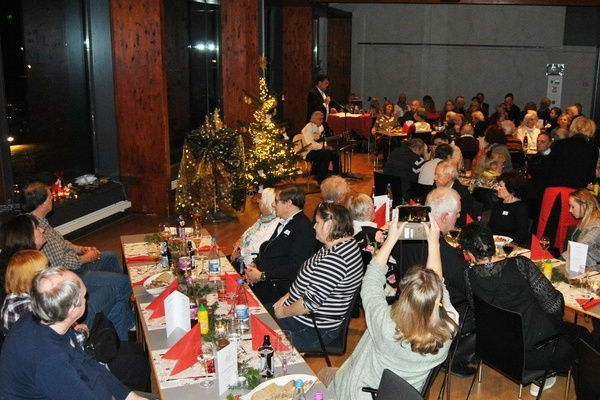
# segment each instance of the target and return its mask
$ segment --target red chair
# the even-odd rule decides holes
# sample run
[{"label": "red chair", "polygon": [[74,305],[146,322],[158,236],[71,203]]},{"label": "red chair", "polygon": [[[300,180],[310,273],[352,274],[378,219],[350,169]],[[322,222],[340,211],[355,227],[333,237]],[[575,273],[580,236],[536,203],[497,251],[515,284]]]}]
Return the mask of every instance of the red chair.
[{"label": "red chair", "polygon": [[568,226],[576,225],[577,221],[569,212],[568,196],[575,189],[564,187],[550,187],[545,190],[536,233],[537,237],[548,236],[552,242],[551,247],[557,248],[559,252],[563,252],[566,241]]}]

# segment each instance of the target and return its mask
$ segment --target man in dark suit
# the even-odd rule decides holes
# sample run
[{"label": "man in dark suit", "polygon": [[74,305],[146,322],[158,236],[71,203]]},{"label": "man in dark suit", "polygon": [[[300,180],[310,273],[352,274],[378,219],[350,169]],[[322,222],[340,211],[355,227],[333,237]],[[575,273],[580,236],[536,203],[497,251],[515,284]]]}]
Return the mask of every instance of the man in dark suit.
[{"label": "man in dark suit", "polygon": [[461,129],[461,136],[455,139],[455,144],[461,151],[464,159],[472,160],[479,150],[479,142],[474,136],[474,128],[469,124],[465,124]]},{"label": "man in dark suit", "polygon": [[309,90],[307,97],[307,122],[309,122],[313,113],[316,111],[321,111],[325,117],[326,122],[329,112],[329,104],[331,100],[327,93],[326,94],[329,84],[329,79],[327,75],[318,75],[316,78],[316,85]]},{"label": "man in dark suit", "polygon": [[273,206],[277,216],[282,219],[272,237],[261,245],[258,256],[255,262],[248,265],[245,273],[247,281],[252,285],[252,290],[263,304],[274,303],[290,290],[289,288],[296,277],[300,267],[314,252],[316,241],[316,236],[313,225],[302,210],[305,203],[305,196],[303,191],[295,185],[288,185],[277,189]]}]

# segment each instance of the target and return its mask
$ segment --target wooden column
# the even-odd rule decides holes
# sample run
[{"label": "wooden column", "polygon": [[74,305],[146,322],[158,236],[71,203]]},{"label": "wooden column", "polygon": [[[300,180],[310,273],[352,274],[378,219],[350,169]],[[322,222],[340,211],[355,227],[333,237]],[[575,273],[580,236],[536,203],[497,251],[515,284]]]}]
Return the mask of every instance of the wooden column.
[{"label": "wooden column", "polygon": [[243,102],[244,90],[258,97],[259,60],[258,13],[258,0],[237,0],[235,1],[222,1],[221,6],[221,39],[223,86],[223,115],[225,123],[231,127],[237,127],[237,120],[249,122],[253,121],[252,115],[254,111],[253,107]]},{"label": "wooden column", "polygon": [[167,88],[165,61],[163,0],[110,0],[112,41],[114,63],[115,95],[119,150],[119,160],[121,175],[134,178],[135,182],[129,185],[133,212],[163,215],[171,215],[171,208],[169,130],[168,123]]}]

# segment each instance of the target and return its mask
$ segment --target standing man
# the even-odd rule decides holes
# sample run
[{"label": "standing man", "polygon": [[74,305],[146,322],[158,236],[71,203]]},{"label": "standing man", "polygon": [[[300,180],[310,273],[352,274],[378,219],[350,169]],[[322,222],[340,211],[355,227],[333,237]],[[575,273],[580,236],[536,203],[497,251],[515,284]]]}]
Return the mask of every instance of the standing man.
[{"label": "standing man", "polygon": [[253,286],[252,290],[263,304],[274,303],[289,291],[290,286],[296,278],[301,265],[313,254],[316,244],[316,235],[312,223],[303,211],[305,200],[304,192],[298,187],[294,185],[288,185],[277,189],[273,206],[276,214],[282,220],[271,238],[263,243],[260,247],[259,253],[254,263],[248,264],[245,271],[246,279]]},{"label": "standing man", "polygon": [[31,295],[32,312],[20,317],[7,336],[0,359],[0,397],[8,399],[42,398],[47,399],[99,399],[132,400],[144,398],[133,392],[112,375],[108,369],[96,361],[79,346],[72,326],[86,311],[86,288],[82,280],[74,272],[61,268],[49,267],[39,272],[32,284]]},{"label": "standing man", "polygon": [[327,123],[327,118],[328,118],[331,99],[327,92],[329,85],[329,79],[327,75],[319,74],[316,78],[316,85],[308,92],[307,99],[307,122],[310,122],[312,116],[315,111],[320,111],[324,117],[324,122],[325,134],[328,135],[329,131],[329,127]]}]

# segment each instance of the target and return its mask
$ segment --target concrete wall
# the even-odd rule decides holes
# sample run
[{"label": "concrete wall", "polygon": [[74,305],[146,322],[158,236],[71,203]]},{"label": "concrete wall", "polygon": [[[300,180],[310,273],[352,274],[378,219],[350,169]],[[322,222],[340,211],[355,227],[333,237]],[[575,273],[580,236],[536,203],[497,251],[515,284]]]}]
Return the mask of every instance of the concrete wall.
[{"label": "concrete wall", "polygon": [[409,99],[422,97],[427,94],[432,95],[439,109],[447,98],[463,95],[468,100],[479,91],[485,92],[486,102],[493,106],[502,101],[505,93],[514,92],[516,104],[522,108],[528,100],[538,102],[547,93],[546,63],[566,63],[562,97],[562,107],[577,102],[584,104],[584,113],[589,115],[592,102],[598,51],[596,47],[563,46],[565,7],[461,5],[343,4],[335,3],[331,7],[352,12],[352,90],[365,100],[370,96],[383,97],[396,101],[400,92],[406,93]]}]

